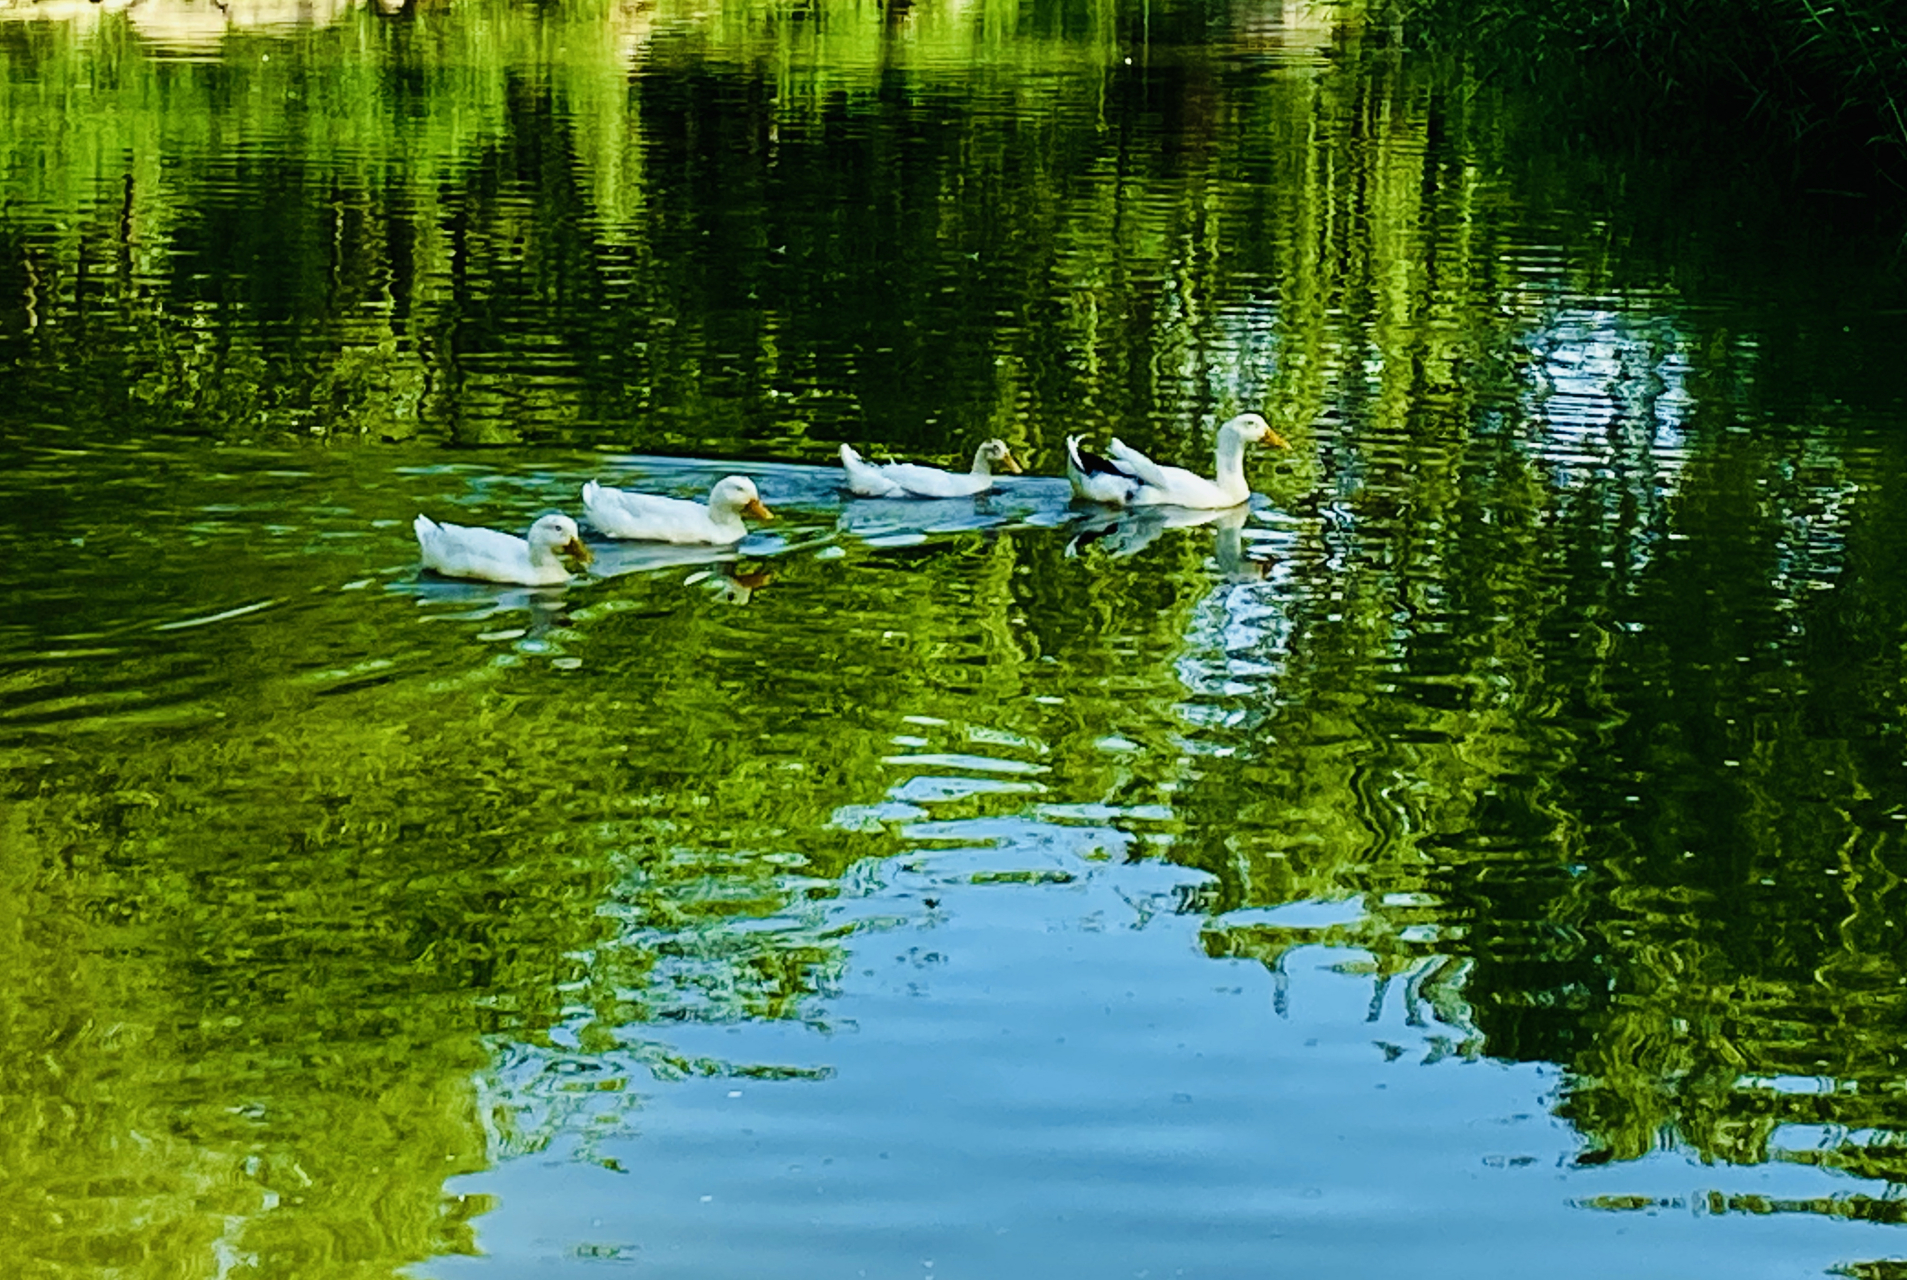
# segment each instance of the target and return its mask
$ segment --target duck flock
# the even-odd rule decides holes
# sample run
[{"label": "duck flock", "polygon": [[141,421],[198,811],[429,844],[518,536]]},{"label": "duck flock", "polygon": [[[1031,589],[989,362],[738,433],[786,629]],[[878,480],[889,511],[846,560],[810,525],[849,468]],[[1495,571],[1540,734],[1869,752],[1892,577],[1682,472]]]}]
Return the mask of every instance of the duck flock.
[{"label": "duck flock", "polygon": [[[1103,456],[1081,446],[1078,436],[1066,437],[1067,475],[1077,499],[1108,507],[1168,506],[1207,511],[1229,509],[1249,501],[1250,489],[1242,468],[1246,444],[1266,442],[1282,450],[1290,446],[1259,414],[1245,413],[1226,421],[1217,433],[1214,479],[1156,462],[1114,438]],[[423,567],[448,577],[527,586],[561,585],[572,575],[566,561],[587,566],[592,558],[575,521],[562,513],[541,516],[522,537],[492,529],[439,523],[420,513],[413,522]],[[580,490],[584,512],[591,525],[605,537],[651,543],[722,546],[740,541],[748,533],[744,518],[773,519],[750,478],[733,474],[716,482],[705,502],[621,490],[589,481]],[[979,446],[970,471],[962,473],[911,463],[870,464],[846,443],[839,449],[848,492],[860,497],[936,499],[972,496],[993,487],[995,466],[1017,475],[1023,471],[1004,442],[994,438]]]}]

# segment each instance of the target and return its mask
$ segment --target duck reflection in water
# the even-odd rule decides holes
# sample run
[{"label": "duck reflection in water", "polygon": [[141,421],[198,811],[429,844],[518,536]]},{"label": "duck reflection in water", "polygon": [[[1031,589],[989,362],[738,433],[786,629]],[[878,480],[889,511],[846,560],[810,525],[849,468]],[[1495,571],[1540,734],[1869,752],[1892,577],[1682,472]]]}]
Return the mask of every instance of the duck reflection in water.
[{"label": "duck reflection in water", "polygon": [[1221,578],[1228,583],[1253,583],[1265,581],[1271,577],[1274,567],[1271,561],[1252,557],[1246,547],[1243,532],[1250,510],[1242,506],[1220,514],[1215,523],[1215,557]]},{"label": "duck reflection in water", "polygon": [[524,632],[532,637],[570,625],[565,586],[543,587],[511,587],[426,576],[413,581],[388,584],[388,590],[413,596],[420,607],[433,610],[430,620],[478,621],[505,614],[528,613],[529,622]]},{"label": "duck reflection in water", "polygon": [[734,546],[631,542],[613,542],[597,547],[592,572],[597,578],[612,578],[669,569],[710,567],[734,562],[738,557]]},{"label": "duck reflection in water", "polygon": [[736,571],[732,566],[723,565],[717,570],[693,574],[685,580],[684,585],[704,584],[721,602],[740,606],[748,604],[756,591],[770,583],[774,576],[770,570],[762,568],[747,572]]},{"label": "duck reflection in water", "polygon": [[1074,559],[1091,546],[1114,558],[1128,558],[1154,543],[1167,529],[1213,526],[1215,531],[1215,556],[1220,576],[1227,582],[1255,582],[1264,580],[1270,573],[1270,563],[1249,556],[1242,533],[1251,509],[1244,504],[1222,510],[1152,507],[1109,511],[1091,516],[1069,543],[1064,554]]},{"label": "duck reflection in water", "polygon": [[872,545],[894,544],[924,541],[929,535],[969,532],[1010,523],[1013,513],[996,505],[989,494],[965,499],[949,499],[928,503],[912,499],[861,499],[843,506],[836,519],[836,531]]},{"label": "duck reflection in water", "polygon": [[[592,572],[598,578],[606,579],[677,569],[693,569],[682,581],[685,586],[704,584],[721,599],[729,603],[747,604],[753,593],[773,579],[773,573],[764,568],[740,570],[738,552],[733,545],[703,545],[650,542],[615,542],[597,547]],[[771,548],[781,545],[771,540]]]},{"label": "duck reflection in water", "polygon": [[[706,584],[720,599],[733,604],[747,604],[754,592],[772,580],[773,572],[761,567],[745,571],[739,568],[739,554],[734,546],[675,544],[652,542],[614,542],[597,548],[592,571],[598,578],[613,578],[683,568],[694,570],[683,579],[683,586]],[[773,550],[786,550],[785,545],[772,539],[766,544]]]}]

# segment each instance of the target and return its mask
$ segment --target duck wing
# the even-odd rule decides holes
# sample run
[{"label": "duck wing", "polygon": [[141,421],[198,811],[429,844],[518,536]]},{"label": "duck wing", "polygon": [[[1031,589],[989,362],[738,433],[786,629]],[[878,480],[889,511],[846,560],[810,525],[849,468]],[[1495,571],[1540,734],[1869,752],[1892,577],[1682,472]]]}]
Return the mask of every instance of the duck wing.
[{"label": "duck wing", "polygon": [[585,483],[581,494],[585,513],[595,527],[607,536],[665,541],[706,540],[705,531],[710,523],[706,507],[701,503],[690,500],[627,491],[600,485],[593,480]]},{"label": "duck wing", "polygon": [[1077,436],[1068,436],[1066,440],[1067,456],[1067,474],[1076,495],[1084,499],[1102,504],[1125,505],[1139,486],[1139,480],[1121,464],[1082,447]]},{"label": "duck wing", "polygon": [[893,464],[883,469],[883,475],[897,485],[906,495],[929,498],[942,498],[974,495],[992,487],[993,478],[989,475],[962,474],[916,464]]},{"label": "duck wing", "polygon": [[1179,468],[1161,466],[1115,437],[1110,441],[1109,450],[1113,461],[1119,468],[1145,485],[1160,488],[1169,487],[1173,482],[1173,473],[1183,476],[1190,474]]},{"label": "duck wing", "polygon": [[1066,443],[1069,459],[1073,467],[1086,475],[1103,475],[1132,478],[1134,474],[1129,467],[1083,447],[1080,443],[1080,436],[1067,436]]},{"label": "duck wing", "polygon": [[852,447],[844,443],[840,447],[840,456],[850,492],[863,497],[887,497],[904,496],[904,491],[900,485],[886,476],[891,467],[880,467],[866,463]]},{"label": "duck wing", "polygon": [[1130,500],[1133,505],[1173,505],[1199,509],[1227,508],[1245,499],[1228,493],[1215,482],[1183,468],[1158,464],[1115,439],[1109,446],[1115,460],[1130,467],[1141,483]]},{"label": "duck wing", "polygon": [[447,576],[508,583],[537,584],[529,562],[528,544],[519,537],[491,529],[438,523],[420,514],[413,522],[424,567]]}]

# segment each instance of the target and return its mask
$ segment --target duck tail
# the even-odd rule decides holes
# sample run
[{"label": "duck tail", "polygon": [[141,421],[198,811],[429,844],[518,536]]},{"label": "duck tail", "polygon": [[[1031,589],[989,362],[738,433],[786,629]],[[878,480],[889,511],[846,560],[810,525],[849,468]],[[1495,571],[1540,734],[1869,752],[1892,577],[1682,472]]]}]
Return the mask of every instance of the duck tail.
[{"label": "duck tail", "polygon": [[878,497],[894,496],[899,490],[899,486],[873,467],[863,461],[861,457],[850,445],[843,443],[840,447],[840,453],[849,491],[859,496]]}]

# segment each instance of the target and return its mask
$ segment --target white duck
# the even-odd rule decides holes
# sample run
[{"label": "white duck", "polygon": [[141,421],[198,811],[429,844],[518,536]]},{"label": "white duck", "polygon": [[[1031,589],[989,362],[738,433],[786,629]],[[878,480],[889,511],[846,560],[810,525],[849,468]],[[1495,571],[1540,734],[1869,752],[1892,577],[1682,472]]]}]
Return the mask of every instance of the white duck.
[{"label": "white duck", "polygon": [[1015,475],[1023,472],[1004,441],[990,438],[977,449],[970,472],[964,474],[911,463],[869,464],[848,444],[841,445],[840,454],[850,493],[865,497],[898,497],[943,498],[970,496],[989,490],[994,482],[992,467],[998,464]]},{"label": "white duck", "polygon": [[571,574],[558,557],[568,556],[587,566],[592,558],[571,518],[558,514],[543,515],[531,525],[526,539],[492,529],[438,523],[419,513],[413,523],[423,566],[444,576],[526,586],[556,585],[568,581]]},{"label": "white duck", "polygon": [[691,500],[636,493],[586,482],[581,491],[585,513],[595,529],[612,538],[681,544],[726,545],[740,541],[748,532],[741,516],[745,514],[764,521],[774,517],[761,501],[755,484],[744,476],[728,476],[713,485],[705,504]]},{"label": "white duck", "polygon": [[1225,509],[1248,501],[1251,489],[1243,473],[1244,445],[1250,442],[1268,441],[1277,448],[1288,449],[1290,445],[1256,413],[1236,415],[1220,427],[1217,436],[1214,482],[1182,468],[1160,465],[1115,438],[1109,445],[1110,459],[1081,448],[1078,437],[1067,437],[1067,473],[1076,494],[1087,501],[1116,506],[1173,505],[1196,509]]}]

